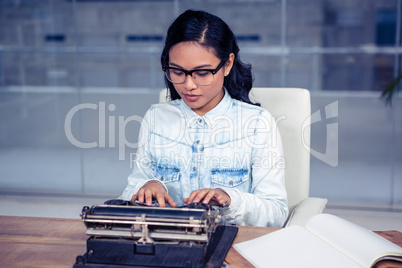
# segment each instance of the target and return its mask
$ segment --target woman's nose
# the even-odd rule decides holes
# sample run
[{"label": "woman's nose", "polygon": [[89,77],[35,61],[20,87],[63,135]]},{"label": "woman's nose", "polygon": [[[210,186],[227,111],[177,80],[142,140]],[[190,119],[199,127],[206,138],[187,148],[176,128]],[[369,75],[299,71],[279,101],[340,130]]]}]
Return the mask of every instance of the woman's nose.
[{"label": "woman's nose", "polygon": [[186,89],[188,90],[192,90],[197,88],[197,84],[195,83],[194,79],[191,75],[187,75],[186,78],[186,79],[184,83]]}]

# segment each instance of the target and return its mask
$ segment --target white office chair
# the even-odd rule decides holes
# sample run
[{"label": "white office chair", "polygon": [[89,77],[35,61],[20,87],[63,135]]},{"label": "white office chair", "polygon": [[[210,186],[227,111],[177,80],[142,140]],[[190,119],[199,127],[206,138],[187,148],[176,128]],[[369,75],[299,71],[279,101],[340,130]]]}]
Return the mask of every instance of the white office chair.
[{"label": "white office chair", "polygon": [[324,209],[328,199],[309,197],[310,167],[310,141],[311,119],[310,121],[311,109],[310,94],[308,90],[297,88],[253,88],[249,96],[252,102],[258,102],[276,118],[282,140],[286,165],[285,177],[288,196],[288,203],[290,215],[285,226],[296,225],[304,225],[306,221],[314,215],[321,213]]},{"label": "white office chair", "polygon": [[[283,145],[286,164],[285,178],[288,197],[289,215],[284,227],[295,225],[300,225],[304,226],[308,219],[317,214],[321,213],[324,209],[328,199],[309,197],[310,167],[310,129],[311,119],[310,121],[311,109],[310,94],[308,90],[297,88],[253,88],[249,96],[252,102],[256,103],[260,103],[262,107],[268,110],[276,119],[281,136]],[[159,98],[159,102],[165,102],[169,100],[168,91],[165,89],[160,92]]]}]

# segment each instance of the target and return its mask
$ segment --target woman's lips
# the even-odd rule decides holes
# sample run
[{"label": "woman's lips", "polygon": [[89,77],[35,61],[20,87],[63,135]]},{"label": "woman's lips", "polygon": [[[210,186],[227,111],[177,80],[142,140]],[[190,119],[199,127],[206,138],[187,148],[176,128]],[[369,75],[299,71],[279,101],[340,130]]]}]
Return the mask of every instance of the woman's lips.
[{"label": "woman's lips", "polygon": [[200,95],[194,95],[188,94],[184,94],[185,99],[190,102],[194,102],[198,100],[200,97]]}]

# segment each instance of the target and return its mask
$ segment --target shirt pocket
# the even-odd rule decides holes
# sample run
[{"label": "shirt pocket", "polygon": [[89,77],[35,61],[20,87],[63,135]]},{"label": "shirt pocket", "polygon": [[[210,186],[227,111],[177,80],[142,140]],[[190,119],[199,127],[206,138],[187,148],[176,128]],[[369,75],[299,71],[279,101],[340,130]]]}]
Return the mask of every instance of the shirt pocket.
[{"label": "shirt pocket", "polygon": [[236,188],[240,190],[241,191],[247,191],[248,187],[248,183],[249,178],[247,169],[215,169],[211,170],[211,186],[214,188],[224,187],[231,188]]},{"label": "shirt pocket", "polygon": [[153,169],[154,177],[155,178],[167,184],[175,182],[178,182],[180,179],[180,169],[175,167],[158,165],[154,165]]}]

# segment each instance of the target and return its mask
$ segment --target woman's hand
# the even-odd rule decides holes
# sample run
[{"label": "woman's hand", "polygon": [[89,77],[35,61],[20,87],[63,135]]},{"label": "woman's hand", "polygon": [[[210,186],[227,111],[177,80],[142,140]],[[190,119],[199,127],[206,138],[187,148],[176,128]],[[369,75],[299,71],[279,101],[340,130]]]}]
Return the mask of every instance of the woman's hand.
[{"label": "woman's hand", "polygon": [[200,202],[211,205],[220,206],[229,206],[231,202],[230,198],[223,190],[219,189],[214,189],[204,188],[206,189],[197,190],[192,192],[188,198],[184,198],[183,201],[184,203],[189,204],[195,202]]},{"label": "woman's hand", "polygon": [[136,194],[132,196],[131,201],[135,201],[138,200],[138,202],[143,203],[145,202],[148,206],[152,205],[152,199],[156,199],[159,204],[160,207],[165,207],[167,202],[171,207],[177,207],[177,205],[174,201],[167,193],[165,189],[160,183],[156,182],[151,182],[146,184],[136,193]]}]

